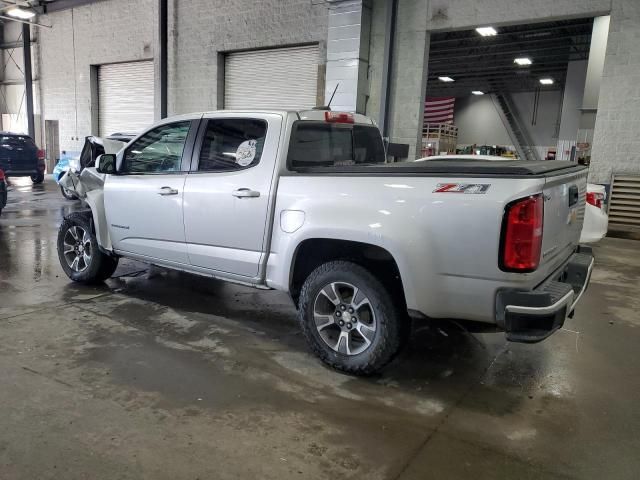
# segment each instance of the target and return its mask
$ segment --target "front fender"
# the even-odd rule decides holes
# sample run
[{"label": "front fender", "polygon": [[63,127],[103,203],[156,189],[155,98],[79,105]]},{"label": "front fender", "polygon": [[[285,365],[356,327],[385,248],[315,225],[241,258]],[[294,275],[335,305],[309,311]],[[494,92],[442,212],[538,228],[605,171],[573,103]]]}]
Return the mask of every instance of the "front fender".
[{"label": "front fender", "polygon": [[88,192],[84,200],[91,210],[97,241],[101,248],[107,251],[112,251],[113,249],[105,214],[104,201],[104,190],[93,190]]},{"label": "front fender", "polygon": [[81,201],[85,205],[90,208],[92,214],[96,237],[101,248],[107,251],[112,251],[113,248],[106,219],[104,203],[104,175],[97,173],[94,168],[85,168],[79,176],[74,172],[70,170],[62,177],[59,183],[61,186],[75,194]]}]

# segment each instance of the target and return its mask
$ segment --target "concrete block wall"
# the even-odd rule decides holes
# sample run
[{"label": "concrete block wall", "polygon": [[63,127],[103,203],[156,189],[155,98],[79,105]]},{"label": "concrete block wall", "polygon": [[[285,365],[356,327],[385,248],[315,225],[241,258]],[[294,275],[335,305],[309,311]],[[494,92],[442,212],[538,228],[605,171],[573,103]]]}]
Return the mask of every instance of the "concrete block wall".
[{"label": "concrete block wall", "polygon": [[589,181],[596,183],[609,183],[613,173],[640,174],[640,0],[613,0],[606,54],[595,125]]},{"label": "concrete block wall", "polygon": [[52,29],[42,28],[38,31],[42,119],[59,121],[61,150],[79,151],[86,135],[99,133],[92,131],[92,114],[90,73],[92,65],[150,59],[154,59],[156,4],[154,0],[110,0],[45,15],[40,18],[42,22],[52,25]]},{"label": "concrete block wall", "polygon": [[[308,43],[320,44],[318,63],[321,76],[326,62],[326,48],[328,9],[327,2],[303,0],[264,0],[257,2],[250,0],[171,0],[169,8],[169,101],[168,110],[170,114],[221,108],[223,65],[221,55],[228,51],[291,46]],[[320,77],[319,88],[319,98],[324,97],[324,85]]]}]

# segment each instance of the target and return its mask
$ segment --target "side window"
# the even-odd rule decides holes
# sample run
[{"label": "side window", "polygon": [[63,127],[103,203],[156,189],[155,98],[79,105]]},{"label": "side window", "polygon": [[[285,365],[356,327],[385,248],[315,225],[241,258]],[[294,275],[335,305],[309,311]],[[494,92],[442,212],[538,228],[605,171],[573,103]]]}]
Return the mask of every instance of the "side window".
[{"label": "side window", "polygon": [[122,167],[122,171],[126,173],[160,173],[177,172],[181,170],[182,156],[191,121],[183,121],[160,126],[145,134],[129,146],[125,152]]},{"label": "side window", "polygon": [[230,171],[253,167],[259,163],[263,150],[267,129],[267,124],[265,120],[251,119],[209,119],[200,154],[198,171]]}]

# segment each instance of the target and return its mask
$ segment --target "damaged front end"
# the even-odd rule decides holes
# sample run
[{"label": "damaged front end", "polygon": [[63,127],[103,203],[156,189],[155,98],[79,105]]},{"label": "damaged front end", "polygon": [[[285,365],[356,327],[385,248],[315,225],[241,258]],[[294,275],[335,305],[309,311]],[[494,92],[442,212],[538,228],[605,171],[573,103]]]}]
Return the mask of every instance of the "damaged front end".
[{"label": "damaged front end", "polygon": [[104,202],[104,183],[107,175],[98,172],[95,167],[89,167],[82,170],[79,175],[75,172],[70,170],[64,175],[60,181],[60,185],[78,198],[84,206],[91,211],[96,238],[101,249],[106,252],[112,252],[112,245],[106,221]]},{"label": "damaged front end", "polygon": [[76,196],[84,203],[86,203],[87,196],[90,192],[103,189],[104,187],[105,175],[97,172],[96,168],[86,168],[79,174],[72,170],[67,171],[58,184],[65,189]]}]

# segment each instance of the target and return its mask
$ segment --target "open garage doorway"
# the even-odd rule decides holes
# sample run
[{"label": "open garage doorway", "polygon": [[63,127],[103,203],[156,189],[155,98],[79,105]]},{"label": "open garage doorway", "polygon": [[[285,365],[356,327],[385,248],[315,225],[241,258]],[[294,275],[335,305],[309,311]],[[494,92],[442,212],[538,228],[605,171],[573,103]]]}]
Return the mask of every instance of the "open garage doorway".
[{"label": "open garage doorway", "polygon": [[470,30],[435,33],[431,35],[422,150],[423,156],[445,153],[484,154],[533,160],[566,159],[588,163],[593,127],[595,109],[587,108],[585,92],[594,24],[593,17],[513,26],[483,26]]}]

